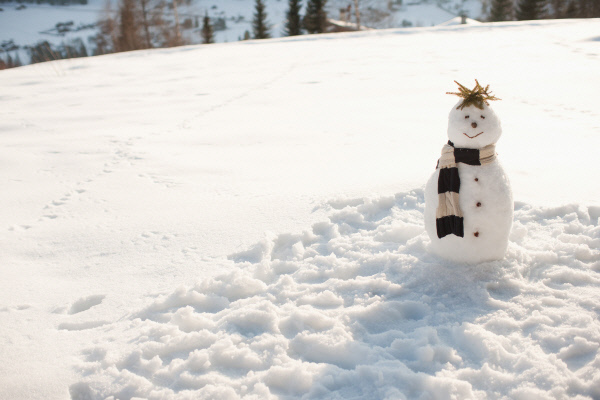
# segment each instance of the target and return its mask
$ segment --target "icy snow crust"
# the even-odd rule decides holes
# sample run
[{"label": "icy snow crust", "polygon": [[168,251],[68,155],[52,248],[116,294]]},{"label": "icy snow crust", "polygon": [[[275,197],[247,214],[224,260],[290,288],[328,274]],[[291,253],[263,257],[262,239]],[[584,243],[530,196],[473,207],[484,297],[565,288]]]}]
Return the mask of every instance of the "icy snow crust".
[{"label": "icy snow crust", "polygon": [[548,209],[518,204],[507,259],[470,266],[442,261],[427,252],[429,241],[423,230],[424,191],[418,190],[393,196],[329,203],[329,221],[317,223],[302,233],[268,237],[248,250],[230,256],[239,266],[231,272],[158,296],[153,303],[121,322],[129,342],[119,350],[107,340],[86,350],[81,368],[86,378],[71,386],[71,398],[225,399],[330,398],[416,399],[423,398],[597,399],[600,395],[600,325],[597,314],[600,309],[600,251],[600,228],[586,209],[574,205]]}]

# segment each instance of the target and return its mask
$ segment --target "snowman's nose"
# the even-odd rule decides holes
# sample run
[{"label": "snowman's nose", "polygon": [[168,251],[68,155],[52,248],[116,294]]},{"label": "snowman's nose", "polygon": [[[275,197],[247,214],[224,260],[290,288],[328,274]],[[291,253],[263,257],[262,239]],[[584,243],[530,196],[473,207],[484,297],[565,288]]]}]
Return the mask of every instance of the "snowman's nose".
[{"label": "snowman's nose", "polygon": [[477,127],[477,123],[476,122],[472,122],[471,125],[474,129],[475,128]]}]

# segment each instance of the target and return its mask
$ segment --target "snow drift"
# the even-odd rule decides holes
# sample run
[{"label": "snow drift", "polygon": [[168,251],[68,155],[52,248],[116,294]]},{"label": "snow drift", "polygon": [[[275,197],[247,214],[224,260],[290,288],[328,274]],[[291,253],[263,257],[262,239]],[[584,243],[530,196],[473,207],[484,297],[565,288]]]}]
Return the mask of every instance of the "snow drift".
[{"label": "snow drift", "polygon": [[440,260],[427,252],[429,241],[423,229],[424,192],[418,190],[386,197],[331,201],[328,221],[317,223],[303,233],[268,236],[249,250],[231,255],[240,268],[157,297],[153,303],[122,322],[129,340],[125,346],[111,346],[109,339],[88,349],[81,367],[85,378],[70,387],[72,399],[102,398],[195,399],[356,398],[402,399],[431,398],[600,399],[600,323],[596,315],[600,309],[600,250],[600,230],[597,212],[577,206],[540,208],[518,203],[507,259],[468,266]]}]

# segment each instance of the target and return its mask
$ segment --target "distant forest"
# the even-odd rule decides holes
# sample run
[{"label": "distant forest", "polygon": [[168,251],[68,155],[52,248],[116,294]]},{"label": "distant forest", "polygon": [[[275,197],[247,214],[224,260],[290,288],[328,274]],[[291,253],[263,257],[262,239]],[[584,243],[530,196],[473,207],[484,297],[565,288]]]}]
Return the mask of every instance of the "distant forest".
[{"label": "distant forest", "polygon": [[[62,5],[71,5],[73,4],[84,5],[88,4],[88,0],[17,0],[16,3],[21,4],[39,4]],[[0,4],[8,3],[13,1],[0,0]]]},{"label": "distant forest", "polygon": [[[115,9],[107,2],[101,17],[95,24],[76,26],[72,21],[60,22],[42,33],[64,37],[68,32],[91,31],[85,44],[83,39],[70,39],[58,45],[45,40],[32,45],[20,45],[11,40],[0,41],[0,69],[17,67],[23,65],[20,55],[24,50],[29,57],[29,63],[34,63],[143,49],[172,47],[190,44],[186,37],[197,35],[203,44],[214,43],[214,31],[227,29],[226,20],[222,18],[180,15],[177,7],[190,4],[192,0],[119,0]],[[600,0],[482,0],[482,13],[488,16],[488,22],[503,21],[572,18],[600,18]],[[331,31],[325,9],[327,0],[288,0],[284,35],[290,36],[304,34],[316,34]],[[255,10],[252,22],[252,32],[247,31],[239,40],[267,38],[271,36],[267,10],[263,0],[255,0]],[[65,6],[73,4],[87,4],[89,0],[16,0],[20,7],[26,8],[26,4],[49,4],[57,6]],[[352,0],[356,9],[361,10],[359,0]],[[305,15],[300,15],[303,7]],[[0,0],[0,4],[9,2]]]}]

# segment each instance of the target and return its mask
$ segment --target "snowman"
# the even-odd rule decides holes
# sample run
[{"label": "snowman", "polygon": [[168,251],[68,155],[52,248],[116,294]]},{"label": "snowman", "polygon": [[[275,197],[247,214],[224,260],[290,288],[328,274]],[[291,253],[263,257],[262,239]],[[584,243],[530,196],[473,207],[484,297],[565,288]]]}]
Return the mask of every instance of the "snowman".
[{"label": "snowman", "polygon": [[471,90],[455,81],[459,86],[459,93],[446,93],[459,96],[461,100],[453,107],[449,115],[448,132],[449,143],[444,146],[435,171],[427,183],[425,191],[425,228],[431,240],[430,251],[437,255],[454,262],[471,263],[502,259],[505,254],[513,218],[513,201],[511,188],[507,177],[497,158],[495,145],[502,132],[500,120],[490,107],[488,101],[499,100],[488,91],[489,85],[483,88],[476,79],[476,87]]}]

